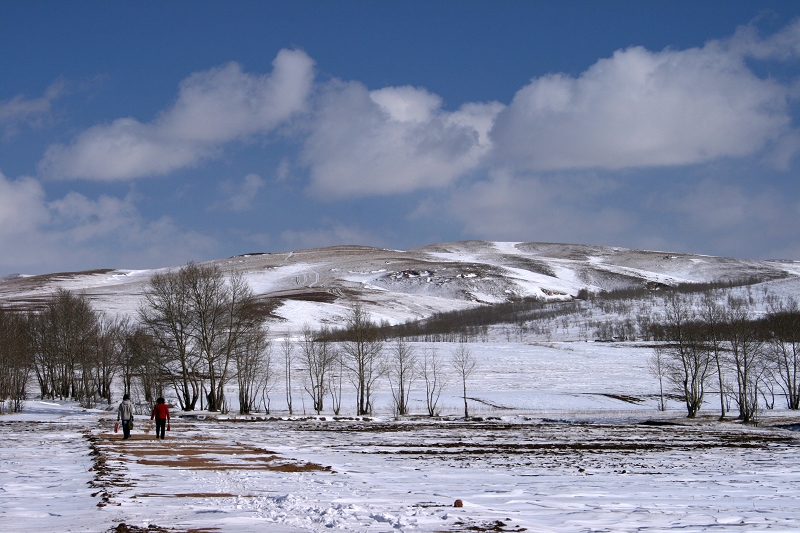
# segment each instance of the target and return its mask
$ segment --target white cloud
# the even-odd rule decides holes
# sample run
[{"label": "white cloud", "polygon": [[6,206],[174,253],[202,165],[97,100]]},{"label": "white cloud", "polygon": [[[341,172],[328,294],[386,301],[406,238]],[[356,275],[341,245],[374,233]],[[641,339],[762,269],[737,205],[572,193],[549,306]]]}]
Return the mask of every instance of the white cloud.
[{"label": "white cloud", "polygon": [[76,269],[109,267],[138,268],[173,265],[183,263],[189,258],[203,258],[217,244],[211,239],[196,232],[180,230],[167,216],[153,221],[145,220],[130,199],[101,196],[95,200],[71,191],[62,198],[48,202],[40,183],[33,178],[25,177],[11,181],[0,172],[0,251],[0,272],[40,273]]},{"label": "white cloud", "polygon": [[332,222],[321,228],[302,230],[286,230],[281,233],[280,238],[288,247],[296,249],[304,249],[340,245],[368,245],[365,243],[375,243],[380,241],[372,232],[358,227]]},{"label": "white cloud", "polygon": [[6,135],[14,135],[19,124],[24,123],[31,125],[35,125],[50,113],[53,101],[60,97],[64,92],[66,84],[62,81],[57,81],[50,85],[41,97],[30,99],[20,94],[9,100],[0,101],[0,126],[4,127]]},{"label": "white cloud", "polygon": [[310,169],[311,182],[309,190],[316,197],[324,199],[403,193],[422,188],[443,187],[475,168],[490,148],[488,131],[502,104],[467,104],[454,112],[443,111],[439,97],[423,89],[410,87],[390,87],[369,92],[361,83],[331,82],[322,93],[312,125],[312,130],[304,145],[303,159]]},{"label": "white cloud", "polygon": [[706,162],[725,157],[740,157],[752,155],[788,133],[791,121],[787,106],[789,89],[774,80],[758,78],[747,66],[741,52],[723,43],[712,41],[702,48],[654,52],[638,47],[617,51],[612,57],[600,60],[577,78],[558,73],[537,78],[517,92],[512,102],[498,117],[491,134],[495,149],[495,162],[527,170],[550,170],[588,168],[622,169],[627,167],[681,165]]},{"label": "white cloud", "polygon": [[771,59],[785,60],[800,57],[800,19],[796,19],[778,32],[765,38],[761,37],[756,26],[752,24],[739,27],[731,38],[722,42],[733,52],[742,55],[764,60]]},{"label": "white cloud", "polygon": [[611,180],[590,174],[534,176],[518,176],[506,171],[495,171],[489,179],[458,188],[442,205],[430,205],[430,199],[416,213],[418,219],[446,216],[460,224],[465,237],[495,240],[564,242],[594,244],[750,258],[796,258],[800,247],[800,227],[796,223],[800,210],[800,202],[769,188],[751,191],[739,184],[707,178],[696,183],[663,183],[657,191],[630,190],[623,180]]},{"label": "white cloud", "polygon": [[654,210],[667,213],[674,218],[673,228],[688,240],[695,238],[706,244],[707,252],[742,257],[781,257],[783,250],[793,249],[798,250],[796,243],[800,237],[800,228],[796,223],[800,205],[773,190],[765,189],[750,193],[740,185],[705,179],[684,189],[658,195],[649,207]]},{"label": "white cloud", "polygon": [[120,118],[108,125],[97,125],[83,132],[69,145],[54,145],[48,149],[40,166],[43,174],[58,178],[83,178],[99,180],[123,180],[142,176],[159,175],[196,163],[200,160],[215,155],[224,143],[259,133],[268,133],[305,108],[313,80],[313,61],[302,51],[281,50],[273,62],[273,72],[267,75],[246,74],[237,62],[196,74],[182,81],[176,103],[150,123],[144,124],[132,118]]},{"label": "white cloud", "polygon": [[591,175],[580,175],[543,178],[537,177],[520,178],[505,171],[492,172],[490,179],[472,184],[455,192],[448,201],[447,212],[456,220],[461,222],[464,233],[472,237],[493,240],[549,241],[554,242],[611,243],[635,226],[635,215],[613,207],[604,206],[597,198],[614,193],[618,187],[617,183]]},{"label": "white cloud", "polygon": [[225,181],[220,184],[220,188],[222,192],[227,198],[213,205],[212,208],[238,212],[248,210],[252,208],[254,198],[258,191],[265,185],[265,181],[256,174],[251,173],[245,176],[241,182]]},{"label": "white cloud", "polygon": [[[17,180],[9,180],[0,171],[0,238],[9,238],[13,236],[25,235],[40,225],[48,222],[50,215],[44,204],[45,194],[43,189],[38,181],[29,177],[24,177]],[[6,249],[5,253],[9,253],[11,249]]]}]

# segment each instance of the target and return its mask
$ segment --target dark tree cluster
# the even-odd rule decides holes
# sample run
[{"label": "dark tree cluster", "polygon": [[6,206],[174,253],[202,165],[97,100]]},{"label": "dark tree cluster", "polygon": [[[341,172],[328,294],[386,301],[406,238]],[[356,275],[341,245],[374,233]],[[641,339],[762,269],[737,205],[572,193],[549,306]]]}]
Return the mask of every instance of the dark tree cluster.
[{"label": "dark tree cluster", "polygon": [[225,386],[234,376],[238,377],[240,390],[240,408],[247,412],[254,408],[267,383],[266,373],[270,370],[271,355],[265,325],[265,313],[251,289],[241,275],[232,273],[227,276],[216,266],[191,263],[176,271],[156,274],[151,279],[138,313],[144,336],[150,344],[148,351],[155,356],[160,379],[174,391],[182,410],[189,411],[196,409],[198,401],[210,411],[226,411]]},{"label": "dark tree cluster", "polygon": [[33,359],[30,347],[30,338],[28,332],[28,316],[20,312],[0,307],[0,411],[5,407],[10,411],[17,412],[22,409],[26,395],[26,388],[33,364]]},{"label": "dark tree cluster", "polygon": [[706,292],[699,299],[673,292],[665,301],[664,321],[652,325],[655,339],[664,342],[655,349],[651,367],[659,379],[665,379],[675,387],[684,399],[689,417],[694,417],[701,408],[707,386],[713,381],[720,396],[720,418],[725,418],[727,410],[726,398],[730,399],[738,406],[738,419],[747,422],[755,422],[760,408],[774,408],[776,389],[786,398],[787,409],[800,409],[800,311],[795,300],[770,299],[766,314],[757,317],[748,300],[730,296],[721,303],[714,292]]}]

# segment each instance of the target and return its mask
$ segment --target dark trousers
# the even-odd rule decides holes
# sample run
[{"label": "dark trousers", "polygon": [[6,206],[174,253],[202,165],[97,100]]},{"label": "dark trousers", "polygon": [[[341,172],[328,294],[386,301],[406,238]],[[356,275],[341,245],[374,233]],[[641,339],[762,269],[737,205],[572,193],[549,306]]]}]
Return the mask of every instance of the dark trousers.
[{"label": "dark trousers", "polygon": [[167,421],[167,419],[163,418],[155,418],[156,433],[156,437],[161,439],[165,439],[165,432]]},{"label": "dark trousers", "polygon": [[121,425],[122,423],[123,435],[123,439],[128,439],[130,438],[131,424],[132,421],[128,420],[122,420]]}]

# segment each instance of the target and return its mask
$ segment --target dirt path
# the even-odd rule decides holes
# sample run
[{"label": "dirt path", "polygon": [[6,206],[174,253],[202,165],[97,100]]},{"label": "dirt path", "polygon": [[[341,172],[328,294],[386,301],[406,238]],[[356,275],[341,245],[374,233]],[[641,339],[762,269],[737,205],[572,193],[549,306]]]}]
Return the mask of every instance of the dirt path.
[{"label": "dirt path", "polygon": [[116,523],[125,523],[128,528],[133,524],[147,522],[146,527],[153,527],[146,517],[153,514],[161,515],[157,526],[172,531],[205,531],[191,524],[202,520],[190,520],[173,526],[174,517],[188,514],[172,512],[178,508],[195,510],[191,514],[199,515],[225,513],[224,509],[242,507],[237,502],[276,497],[270,483],[242,483],[235,480],[259,478],[271,474],[325,473],[331,471],[330,467],[289,458],[257,446],[231,441],[228,432],[215,430],[207,423],[179,422],[180,431],[171,431],[165,440],[156,440],[150,423],[146,422],[135,428],[130,439],[123,441],[121,432],[116,434],[106,430],[111,424],[103,419],[99,429],[87,434],[93,460],[91,484],[99,500],[97,506],[105,509]]}]

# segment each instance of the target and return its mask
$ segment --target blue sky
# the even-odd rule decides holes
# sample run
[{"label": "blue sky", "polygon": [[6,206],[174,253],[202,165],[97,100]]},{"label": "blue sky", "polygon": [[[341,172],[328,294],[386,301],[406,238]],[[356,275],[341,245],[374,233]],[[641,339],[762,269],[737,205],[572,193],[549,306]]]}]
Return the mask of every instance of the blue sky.
[{"label": "blue sky", "polygon": [[468,239],[585,243],[763,259],[800,259],[800,128],[800,4],[776,1],[370,2],[102,2],[0,1],[0,275],[105,268],[151,268],[254,252],[278,251],[341,244],[359,244],[402,249],[438,242]]}]

